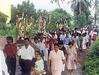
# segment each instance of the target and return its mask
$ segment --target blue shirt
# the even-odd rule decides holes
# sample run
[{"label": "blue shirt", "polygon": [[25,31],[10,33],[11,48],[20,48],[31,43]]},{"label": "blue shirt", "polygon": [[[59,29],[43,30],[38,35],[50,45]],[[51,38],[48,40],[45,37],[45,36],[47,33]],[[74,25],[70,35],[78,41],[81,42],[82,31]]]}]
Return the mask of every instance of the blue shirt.
[{"label": "blue shirt", "polygon": [[69,37],[65,37],[64,41],[63,41],[65,45],[66,45],[70,44],[68,43],[72,41],[71,40]]}]

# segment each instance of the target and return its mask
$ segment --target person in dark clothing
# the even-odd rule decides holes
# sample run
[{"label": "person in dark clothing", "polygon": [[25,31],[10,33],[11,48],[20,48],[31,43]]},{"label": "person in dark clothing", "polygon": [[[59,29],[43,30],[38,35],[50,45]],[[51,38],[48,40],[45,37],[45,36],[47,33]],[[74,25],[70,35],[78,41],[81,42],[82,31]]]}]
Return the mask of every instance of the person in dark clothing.
[{"label": "person in dark clothing", "polygon": [[16,58],[17,48],[15,44],[13,42],[13,38],[11,37],[7,37],[7,44],[5,45],[4,52],[7,58],[6,57],[6,62],[8,67],[8,71],[10,75],[15,75],[16,69]]},{"label": "person in dark clothing", "polygon": [[66,58],[67,58],[67,51],[65,47],[64,46],[63,41],[59,41],[58,44],[59,42],[59,49],[63,51]]},{"label": "person in dark clothing", "polygon": [[82,44],[83,38],[81,34],[79,34],[79,42],[78,46],[80,51],[82,51]]}]

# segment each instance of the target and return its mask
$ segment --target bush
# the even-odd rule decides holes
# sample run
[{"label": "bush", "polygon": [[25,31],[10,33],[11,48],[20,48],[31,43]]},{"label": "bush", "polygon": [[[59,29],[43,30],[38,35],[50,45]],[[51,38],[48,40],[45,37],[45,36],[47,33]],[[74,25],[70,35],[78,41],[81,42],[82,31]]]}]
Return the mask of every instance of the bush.
[{"label": "bush", "polygon": [[90,54],[86,60],[85,65],[85,75],[99,75],[99,38],[93,46]]},{"label": "bush", "polygon": [[0,36],[11,36],[15,38],[16,36],[16,26],[12,24],[10,24],[0,23]]}]

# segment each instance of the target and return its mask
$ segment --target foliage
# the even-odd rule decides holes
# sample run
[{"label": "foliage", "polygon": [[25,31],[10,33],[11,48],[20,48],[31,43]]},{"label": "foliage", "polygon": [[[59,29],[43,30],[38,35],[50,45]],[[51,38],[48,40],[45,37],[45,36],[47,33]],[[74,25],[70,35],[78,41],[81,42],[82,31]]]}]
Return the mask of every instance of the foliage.
[{"label": "foliage", "polygon": [[23,1],[22,4],[18,4],[17,7],[18,14],[19,13],[24,13],[30,15],[35,19],[36,17],[36,9],[34,8],[34,4],[29,2],[31,1],[29,0],[27,1]]},{"label": "foliage", "polygon": [[16,20],[17,8],[15,6],[11,5],[11,19],[10,23],[16,24]]},{"label": "foliage", "polygon": [[[0,36],[11,36],[16,37],[16,26],[12,24],[8,23],[10,24],[6,24],[7,16],[1,13],[0,14]],[[12,13],[12,15],[13,15],[13,14]],[[15,19],[14,18],[14,20],[15,20]]]},{"label": "foliage", "polygon": [[34,4],[32,2],[31,4],[29,0],[27,1],[23,1],[22,4],[18,4],[17,7],[16,7],[12,5],[11,6],[11,23],[14,23],[15,25],[16,21],[16,15],[22,13],[29,15],[27,16],[32,16],[34,19],[35,21],[36,17],[36,9],[34,8]]},{"label": "foliage", "polygon": [[38,24],[36,23],[34,23],[28,33],[30,37],[33,37],[38,31]]},{"label": "foliage", "polygon": [[59,7],[60,9],[60,1],[63,3],[65,0],[51,0],[51,3],[55,2],[55,4],[56,2]]},{"label": "foliage", "polygon": [[[67,25],[71,25],[70,20],[71,22],[71,15],[66,12],[65,10],[61,9],[55,9],[55,10],[51,12],[51,18],[50,25],[52,29],[54,27],[54,31],[56,28],[56,22],[60,19],[62,18],[64,22],[65,20],[67,24]],[[54,25],[55,26],[53,26],[53,25]]]},{"label": "foliage", "polygon": [[50,13],[46,10],[40,10],[42,9],[38,10],[36,14],[37,14],[37,21],[39,21],[39,17],[42,16],[46,21],[47,26],[48,24],[50,19],[49,14]]},{"label": "foliage", "polygon": [[0,23],[4,23],[2,22],[6,23],[7,18],[4,14],[0,13]]},{"label": "foliage", "polygon": [[[22,13],[26,14],[24,17],[27,19],[31,18],[29,17],[32,16],[33,20],[33,24],[31,28],[28,33],[29,33],[30,36],[34,35],[35,32],[38,32],[38,19],[41,14],[46,20],[46,26],[47,24],[46,30],[49,31],[55,31],[56,27],[56,23],[59,19],[63,19],[62,20],[67,23],[65,24],[71,27],[71,28],[85,26],[83,25],[90,24],[91,22],[90,18],[89,20],[90,12],[89,10],[90,6],[90,1],[86,0],[79,0],[82,2],[75,2],[78,0],[72,0],[71,3],[72,4],[71,7],[74,12],[74,17],[73,17],[64,10],[60,8],[58,9],[55,9],[55,10],[51,12],[47,12],[46,10],[38,10],[37,13],[33,3],[30,3],[30,0],[26,0],[28,1],[23,1],[22,4],[18,4],[17,7],[16,7],[12,5],[11,8],[11,19],[10,23],[11,25],[12,26],[8,27],[7,28],[8,24],[5,24],[6,20],[6,17],[0,13],[0,35],[10,35],[10,34],[14,36],[16,35],[14,34],[18,34],[12,29],[16,29],[15,25],[16,23],[16,14],[18,14]],[[63,0],[51,0],[52,2],[56,2],[59,6],[60,7],[60,1],[63,2],[65,1]],[[79,8],[79,4],[81,5]],[[27,15],[29,16],[27,17],[26,15]],[[49,15],[50,13],[50,17]],[[21,14],[20,16],[22,16]],[[73,24],[75,25],[72,25]]]},{"label": "foliage", "polygon": [[94,19],[95,24],[96,26],[98,19],[98,17],[99,13],[98,15],[99,9],[99,0],[93,0],[93,6],[95,10]]},{"label": "foliage", "polygon": [[90,25],[92,22],[91,18],[89,17],[87,18],[85,13],[82,13],[82,14],[75,16],[74,17],[74,25],[77,25],[78,27],[82,27],[86,25]]},{"label": "foliage", "polygon": [[50,31],[51,32],[56,30],[56,25],[54,24],[50,24],[46,27],[48,28],[46,29],[48,33]]},{"label": "foliage", "polygon": [[93,46],[91,54],[89,55],[85,63],[85,75],[99,75],[99,50],[98,52],[99,48],[99,38]]},{"label": "foliage", "polygon": [[78,27],[91,24],[92,21],[91,21],[89,16],[91,15],[90,12],[90,10],[89,10],[91,7],[91,1],[93,0],[78,0],[80,1],[76,0],[72,0],[71,2],[71,6],[73,13],[74,11],[74,15],[75,19],[74,17],[75,26],[76,25],[80,26]]},{"label": "foliage", "polygon": [[12,4],[11,7],[11,20],[9,24],[6,24],[6,22],[7,18],[4,14],[0,13],[0,36],[9,36],[16,37],[16,28],[15,24],[16,18],[15,19],[16,15],[16,6],[15,8]]},{"label": "foliage", "polygon": [[0,36],[11,36],[16,37],[16,26],[12,24],[10,24],[0,23]]},{"label": "foliage", "polygon": [[89,9],[91,6],[91,2],[90,4],[91,0],[78,0],[80,1],[76,0],[72,0],[71,3],[71,7],[74,12],[75,15],[78,15],[82,13],[82,12],[85,13],[89,13]]}]

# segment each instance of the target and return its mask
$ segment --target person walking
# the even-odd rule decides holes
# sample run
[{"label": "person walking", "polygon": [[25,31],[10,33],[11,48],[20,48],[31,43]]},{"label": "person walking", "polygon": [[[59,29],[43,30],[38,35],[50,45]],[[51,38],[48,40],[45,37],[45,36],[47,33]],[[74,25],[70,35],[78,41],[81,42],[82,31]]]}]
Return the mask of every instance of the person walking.
[{"label": "person walking", "polygon": [[43,61],[42,56],[40,52],[41,51],[36,51],[35,54],[36,60],[35,65],[32,69],[31,75],[40,75],[44,74],[44,59]]},{"label": "person walking", "polygon": [[30,75],[31,73],[32,64],[32,60],[35,56],[35,52],[33,47],[30,45],[30,41],[29,38],[25,38],[24,41],[25,41],[25,45],[21,47],[22,48],[18,50],[18,56],[20,57],[20,61],[19,59],[21,68],[22,74],[23,75]]},{"label": "person walking", "polygon": [[7,65],[5,61],[5,57],[3,52],[0,48],[0,75],[9,75]]},{"label": "person walking", "polygon": [[66,61],[63,51],[59,50],[59,45],[58,44],[54,44],[54,50],[51,51],[49,55],[49,62],[48,60],[49,64],[49,71],[51,68],[52,75],[61,75],[63,68],[64,67],[62,67],[65,62],[66,64]]},{"label": "person walking", "polygon": [[70,41],[67,53],[68,54],[67,58],[67,62],[66,66],[67,64],[68,75],[73,75],[73,69],[74,71],[77,67],[77,50],[73,47],[73,43],[71,42]]},{"label": "person walking", "polygon": [[6,57],[6,61],[8,69],[9,74],[11,75],[15,75],[16,69],[16,60],[17,48],[16,44],[13,43],[13,38],[10,36],[5,39],[7,39],[7,43],[4,48],[4,53]]}]

